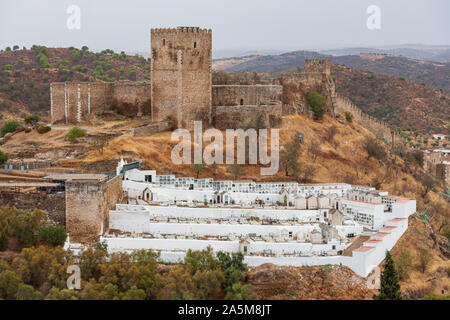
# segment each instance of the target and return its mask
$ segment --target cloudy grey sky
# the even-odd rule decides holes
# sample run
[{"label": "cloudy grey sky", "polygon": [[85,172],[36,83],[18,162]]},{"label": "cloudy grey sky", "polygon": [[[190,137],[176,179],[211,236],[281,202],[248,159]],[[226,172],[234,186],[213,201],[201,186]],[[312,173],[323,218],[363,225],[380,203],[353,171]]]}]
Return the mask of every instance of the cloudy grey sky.
[{"label": "cloudy grey sky", "polygon": [[[16,44],[29,47],[34,43],[51,47],[86,46],[96,50],[108,48],[118,51],[141,52],[149,51],[150,41],[150,28],[157,27],[196,26],[213,29],[213,45],[215,49],[234,49],[257,50],[267,49],[288,50],[337,48],[353,46],[384,46],[411,43],[442,45],[450,45],[450,20],[447,15],[450,11],[450,0],[255,0],[95,0],[0,0],[0,49]],[[366,26],[368,15],[365,11],[369,5],[378,5],[381,10],[381,30],[369,30]],[[69,16],[65,11],[73,3],[81,8],[81,28],[77,30],[69,30],[65,24]]]}]

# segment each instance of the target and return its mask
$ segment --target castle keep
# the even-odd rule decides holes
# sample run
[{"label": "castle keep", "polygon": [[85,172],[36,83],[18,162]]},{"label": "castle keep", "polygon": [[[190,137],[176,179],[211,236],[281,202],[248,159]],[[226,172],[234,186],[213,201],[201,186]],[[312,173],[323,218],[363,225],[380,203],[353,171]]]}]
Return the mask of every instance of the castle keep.
[{"label": "castle keep", "polygon": [[378,136],[392,142],[396,134],[384,123],[364,113],[349,100],[336,94],[334,82],[330,74],[331,67],[329,60],[306,59],[304,69],[298,73],[281,75],[276,84],[268,85],[212,85],[212,30],[195,27],[151,29],[151,83],[122,81],[112,83],[102,82],[76,82],[52,83],[50,88],[51,96],[51,120],[52,124],[63,123],[78,123],[88,120],[91,115],[100,115],[109,109],[131,117],[151,116],[154,128],[160,128],[160,123],[170,123],[175,128],[193,129],[194,121],[202,121],[204,126],[213,125],[219,129],[234,128],[243,120],[257,114],[264,114],[268,127],[278,126],[284,114],[306,114],[313,116],[306,98],[308,93],[314,90],[326,97],[326,111],[335,116],[349,112],[358,121]]}]

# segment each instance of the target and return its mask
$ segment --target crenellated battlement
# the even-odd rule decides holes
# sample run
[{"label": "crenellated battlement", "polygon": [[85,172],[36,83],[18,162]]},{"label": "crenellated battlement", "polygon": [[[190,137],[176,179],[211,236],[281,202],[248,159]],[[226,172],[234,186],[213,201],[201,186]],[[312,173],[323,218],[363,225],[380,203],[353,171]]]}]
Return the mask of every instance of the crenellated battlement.
[{"label": "crenellated battlement", "polygon": [[305,72],[320,73],[327,74],[325,75],[330,75],[331,73],[331,65],[330,60],[326,59],[305,59],[305,69],[304,67]]},{"label": "crenellated battlement", "polygon": [[176,28],[152,28],[151,31],[152,34],[173,34],[186,33],[207,34],[212,34],[212,30],[210,29],[203,28],[197,27],[188,27],[180,26]]},{"label": "crenellated battlement", "polygon": [[401,142],[399,138],[400,133],[394,130],[385,122],[365,113],[350,100],[346,97],[336,93],[336,98],[335,115],[344,114],[347,112],[351,113],[355,120],[377,136],[385,139],[391,143],[395,144]]}]

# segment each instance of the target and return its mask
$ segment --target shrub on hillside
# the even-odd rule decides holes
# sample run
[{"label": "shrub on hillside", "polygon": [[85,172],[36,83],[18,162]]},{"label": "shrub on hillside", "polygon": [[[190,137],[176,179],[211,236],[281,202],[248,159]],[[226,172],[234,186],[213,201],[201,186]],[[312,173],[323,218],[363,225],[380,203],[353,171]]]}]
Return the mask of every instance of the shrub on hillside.
[{"label": "shrub on hillside", "polygon": [[44,134],[50,131],[51,131],[51,127],[49,126],[39,126],[39,129],[38,127],[37,132],[40,134]]},{"label": "shrub on hillside", "polygon": [[315,91],[310,91],[307,96],[307,100],[314,114],[314,118],[317,120],[322,118],[322,117],[325,112],[325,107],[326,101],[325,97]]},{"label": "shrub on hillside", "polygon": [[1,151],[0,152],[0,165],[2,165],[6,163],[9,157],[8,154]]},{"label": "shrub on hillside", "polygon": [[383,146],[380,144],[373,138],[368,137],[365,141],[363,146],[366,151],[367,151],[368,155],[368,159],[372,157],[376,159],[381,160],[385,159],[386,155],[386,152]]},{"label": "shrub on hillside", "polygon": [[26,115],[24,119],[25,123],[30,124],[37,123],[40,119],[41,118],[37,115]]},{"label": "shrub on hillside", "polygon": [[19,123],[15,121],[10,121],[6,123],[5,123],[1,129],[0,132],[1,137],[6,136],[4,135],[11,132],[15,132],[18,127],[19,127]]},{"label": "shrub on hillside", "polygon": [[81,138],[87,136],[87,134],[86,130],[83,129],[78,127],[73,127],[66,136],[67,140],[74,142],[77,141],[78,138]]},{"label": "shrub on hillside", "polygon": [[40,240],[45,242],[54,246],[63,246],[66,240],[67,236],[66,229],[62,226],[59,225],[55,226],[48,226],[40,230],[39,238]]},{"label": "shrub on hillside", "polygon": [[352,113],[348,112],[345,112],[345,118],[347,122],[351,123],[353,121],[353,117]]}]

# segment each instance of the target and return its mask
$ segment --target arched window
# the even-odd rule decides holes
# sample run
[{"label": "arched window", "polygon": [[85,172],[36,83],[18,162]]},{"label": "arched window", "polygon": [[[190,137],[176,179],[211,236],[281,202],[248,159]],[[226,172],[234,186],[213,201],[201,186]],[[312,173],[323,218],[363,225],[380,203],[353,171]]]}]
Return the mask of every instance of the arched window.
[{"label": "arched window", "polygon": [[244,105],[244,100],[242,99],[240,99],[240,105]]},{"label": "arched window", "polygon": [[194,42],[194,48],[197,48],[197,42]]}]

